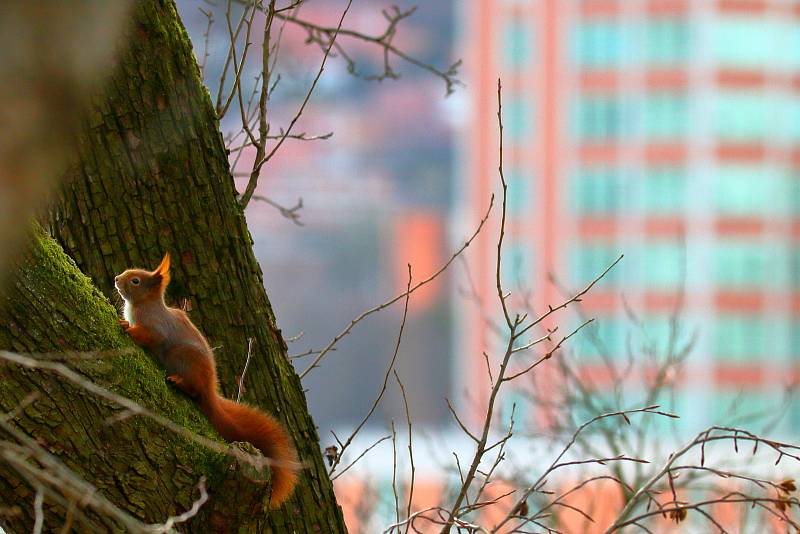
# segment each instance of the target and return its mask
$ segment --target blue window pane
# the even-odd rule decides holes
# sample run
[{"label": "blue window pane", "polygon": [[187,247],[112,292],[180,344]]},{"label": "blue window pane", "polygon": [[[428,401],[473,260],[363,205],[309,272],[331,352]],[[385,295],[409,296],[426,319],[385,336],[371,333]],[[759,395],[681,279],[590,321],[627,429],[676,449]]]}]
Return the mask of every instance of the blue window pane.
[{"label": "blue window pane", "polygon": [[720,18],[715,25],[713,31],[713,45],[716,56],[720,65],[727,67],[744,67],[761,68],[765,62],[769,61],[777,51],[775,47],[777,38],[774,25],[767,19],[762,19],[749,16],[732,16],[728,15]]},{"label": "blue window pane", "polygon": [[621,102],[612,95],[595,95],[586,97],[577,102],[576,110],[577,134],[580,139],[595,142],[615,139],[621,136],[623,125],[623,110]]},{"label": "blue window pane", "polygon": [[718,211],[725,215],[754,215],[765,213],[772,208],[774,201],[774,181],[764,168],[753,166],[724,165],[717,167],[716,188],[716,202]]},{"label": "blue window pane", "polygon": [[785,123],[787,132],[787,136],[790,141],[796,142],[800,142],[800,97],[798,97],[796,93],[792,93],[788,98],[784,109],[786,114],[785,119]]},{"label": "blue window pane", "polygon": [[[620,252],[616,244],[604,242],[594,242],[590,243],[584,243],[573,250],[573,282],[577,285],[584,284],[594,279],[606,270],[619,256]],[[612,284],[619,278],[619,265],[608,273],[600,283],[600,286]]]},{"label": "blue window pane", "polygon": [[523,391],[512,388],[502,396],[501,423],[504,428],[508,428],[511,423],[513,414],[514,427],[518,427],[521,423],[526,428],[530,428],[531,425],[535,423],[531,416],[531,403],[526,393]]},{"label": "blue window pane", "polygon": [[520,68],[530,64],[532,56],[532,45],[534,38],[532,29],[523,23],[523,21],[516,19],[512,19],[506,26],[503,32],[503,54],[504,62],[507,66]]},{"label": "blue window pane", "polygon": [[[800,247],[793,245],[788,252],[789,273],[788,271],[789,281],[793,288],[800,288]],[[797,329],[798,341],[800,341],[800,330]],[[800,343],[797,347],[800,353]],[[797,326],[800,326],[799,322]]]},{"label": "blue window pane", "polygon": [[775,398],[771,399],[761,391],[744,391],[728,390],[716,392],[713,405],[712,418],[711,424],[737,426],[747,423],[753,424],[754,419],[763,419],[766,411],[770,406],[773,411],[780,405]]},{"label": "blue window pane", "polygon": [[[699,409],[696,397],[698,391],[690,390],[676,391],[677,388],[667,387],[659,390],[653,400],[653,404],[660,406],[660,411],[675,414],[681,416],[678,420],[664,416],[642,416],[640,425],[645,425],[655,435],[675,435],[679,432],[696,433],[705,425],[705,414]],[[645,399],[644,394],[638,398]]]},{"label": "blue window pane", "polygon": [[509,217],[519,217],[524,215],[526,211],[531,209],[533,202],[531,195],[533,188],[532,177],[526,172],[517,170],[509,172],[506,178],[507,186],[507,205]]},{"label": "blue window pane", "polygon": [[645,98],[643,115],[644,131],[648,139],[661,141],[685,138],[688,122],[688,101],[686,95],[682,93],[661,92],[649,95]]},{"label": "blue window pane", "polygon": [[686,19],[671,17],[654,19],[647,22],[645,29],[645,38],[644,51],[646,62],[650,65],[672,65],[686,62],[691,45],[689,26]]},{"label": "blue window pane", "polygon": [[746,362],[760,359],[765,354],[766,334],[766,329],[764,321],[760,316],[745,314],[720,314],[717,319],[715,325],[715,348],[718,359],[735,362]]},{"label": "blue window pane", "polygon": [[637,314],[637,321],[631,321],[631,345],[637,351],[658,355],[665,358],[670,352],[674,355],[683,350],[691,343],[696,333],[695,331],[696,325],[686,319],[678,318],[678,322],[673,322],[674,318],[671,311],[658,313],[646,313],[641,315]]},{"label": "blue window pane", "polygon": [[796,214],[800,213],[800,170],[795,170],[789,172],[785,179],[785,183],[787,191],[789,213]]},{"label": "blue window pane", "polygon": [[790,323],[789,340],[789,347],[790,359],[794,362],[800,362],[800,320],[794,320]]},{"label": "blue window pane", "polygon": [[531,119],[532,117],[530,100],[525,100],[525,95],[518,95],[511,98],[504,106],[503,115],[505,131],[510,140],[519,142],[531,135]]},{"label": "blue window pane", "polygon": [[622,38],[619,23],[615,20],[595,20],[582,22],[575,28],[575,46],[577,63],[588,68],[605,68],[616,65],[620,62],[622,50]]},{"label": "blue window pane", "polygon": [[794,431],[794,429],[800,428],[800,397],[794,395],[791,399],[789,403],[788,410],[788,417],[787,422],[788,428]]},{"label": "blue window pane", "polygon": [[595,363],[607,360],[614,361],[625,357],[625,323],[619,319],[607,317],[603,317],[584,327],[573,339],[575,340],[574,349],[577,357],[584,363],[588,360]]},{"label": "blue window pane", "polygon": [[501,274],[505,285],[511,287],[530,287],[530,283],[534,275],[532,271],[532,251],[529,245],[518,242],[508,243],[504,248]]},{"label": "blue window pane", "polygon": [[793,21],[789,21],[787,25],[783,36],[785,45],[780,46],[782,49],[791,52],[786,54],[787,64],[788,67],[794,70],[800,68],[800,26]]},{"label": "blue window pane", "polygon": [[681,244],[673,241],[657,241],[645,243],[641,265],[643,282],[650,288],[660,290],[677,290],[681,283],[684,270],[685,255]]},{"label": "blue window pane", "polygon": [[646,212],[659,215],[668,214],[675,214],[685,209],[686,197],[686,175],[684,169],[671,167],[648,168],[644,177],[644,208]]},{"label": "blue window pane", "polygon": [[723,240],[716,246],[716,277],[717,283],[721,288],[737,290],[758,288],[764,285],[767,277],[767,249],[756,242],[751,242],[744,240]]},{"label": "blue window pane", "polygon": [[724,141],[740,142],[755,141],[762,139],[771,133],[774,119],[770,111],[772,106],[767,96],[762,93],[750,91],[726,91],[719,93],[715,100],[716,133],[719,138]]},{"label": "blue window pane", "polygon": [[576,210],[579,214],[596,215],[610,214],[617,211],[623,195],[621,189],[620,178],[616,169],[608,168],[596,168],[594,169],[583,169],[573,178],[574,190],[573,197]]}]

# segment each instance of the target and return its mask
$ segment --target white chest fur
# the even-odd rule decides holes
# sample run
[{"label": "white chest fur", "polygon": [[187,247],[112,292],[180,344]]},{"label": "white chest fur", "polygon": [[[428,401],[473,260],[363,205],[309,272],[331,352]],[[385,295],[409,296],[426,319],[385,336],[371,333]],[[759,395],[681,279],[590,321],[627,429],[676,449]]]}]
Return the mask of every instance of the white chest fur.
[{"label": "white chest fur", "polygon": [[132,304],[129,301],[125,300],[124,308],[123,313],[125,319],[130,325],[134,325],[135,323]]}]

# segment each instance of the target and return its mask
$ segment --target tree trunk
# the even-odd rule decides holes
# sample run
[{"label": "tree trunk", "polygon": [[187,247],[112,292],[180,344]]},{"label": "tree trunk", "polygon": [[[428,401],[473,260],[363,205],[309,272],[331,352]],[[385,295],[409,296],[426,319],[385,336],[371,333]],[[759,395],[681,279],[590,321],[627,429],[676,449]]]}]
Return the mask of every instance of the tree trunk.
[{"label": "tree trunk", "polygon": [[[264,290],[261,271],[252,252],[252,241],[238,203],[221,135],[207,92],[201,82],[191,47],[171,0],[141,0],[135,7],[128,51],[121,55],[106,93],[96,98],[91,121],[79,139],[79,153],[60,199],[51,213],[51,230],[66,252],[106,295],[114,299],[113,276],[131,266],[154,268],[166,250],[173,254],[173,279],[168,296],[174,303],[188,302],[192,318],[216,350],[221,389],[228,397],[234,396],[247,355],[248,340],[252,338],[252,355],[245,378],[243,399],[274,413],[291,432],[305,466],[295,495],[280,509],[258,517],[256,529],[252,517],[240,517],[248,532],[346,532],[321,455],[318,435],[310,417],[300,382],[286,356],[286,349]],[[133,513],[149,506],[154,496],[145,484],[134,498],[113,501]],[[157,510],[182,510],[186,504],[187,485],[183,491],[158,495],[169,500]],[[31,344],[21,350],[53,350]],[[216,496],[234,504],[236,496]],[[163,377],[149,376],[162,388]],[[103,444],[113,447],[116,439]],[[129,456],[128,465],[137,463]],[[71,404],[70,396],[62,404]]]},{"label": "tree trunk", "polygon": [[[14,354],[3,353],[0,368],[0,406],[4,412],[15,411],[14,424],[0,429],[0,524],[10,532],[31,531],[35,520],[34,497],[37,481],[46,488],[44,507],[44,532],[59,531],[71,514],[77,532],[114,532],[134,530],[143,523],[160,523],[189,509],[199,493],[195,487],[203,475],[211,498],[189,525],[181,525],[181,531],[201,532],[268,531],[271,518],[264,512],[269,486],[252,481],[253,469],[243,467],[227,455],[205,448],[163,427],[148,417],[125,414],[121,407],[50,371],[28,368],[8,361]],[[115,310],[52,239],[38,229],[32,234],[30,247],[3,292],[0,308],[0,349],[21,352],[39,352],[34,361],[42,365],[66,365],[83,380],[110,389],[200,435],[214,439],[214,432],[190,400],[169,390],[157,365],[120,332]],[[73,472],[67,479],[79,477],[99,490],[100,495],[121,509],[116,516],[98,508],[96,500],[84,501],[88,493],[60,480],[48,483],[35,475],[37,469],[47,467],[44,475],[57,476],[58,469],[30,459],[30,451],[41,449]],[[13,454],[23,444],[26,458],[15,463]],[[76,508],[72,514],[66,513],[71,501]],[[31,404],[24,405],[30,394],[36,395]]]}]

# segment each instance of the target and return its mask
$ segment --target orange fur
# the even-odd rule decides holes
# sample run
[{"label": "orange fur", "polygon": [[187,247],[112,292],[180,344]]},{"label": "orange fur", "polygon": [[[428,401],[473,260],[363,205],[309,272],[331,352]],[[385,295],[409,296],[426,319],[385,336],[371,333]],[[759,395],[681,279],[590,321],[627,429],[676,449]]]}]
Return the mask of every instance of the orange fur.
[{"label": "orange fur", "polygon": [[255,408],[228,400],[219,395],[213,354],[205,338],[191,322],[184,311],[166,306],[162,297],[170,279],[170,257],[167,253],[158,268],[151,272],[138,269],[128,270],[115,278],[115,285],[126,302],[125,317],[120,324],[136,343],[152,351],[168,372],[168,380],[195,400],[212,425],[223,438],[230,441],[249,441],[272,461],[272,490],[270,506],[275,509],[288,499],[297,483],[297,455],[290,437],[283,427],[270,415]]}]

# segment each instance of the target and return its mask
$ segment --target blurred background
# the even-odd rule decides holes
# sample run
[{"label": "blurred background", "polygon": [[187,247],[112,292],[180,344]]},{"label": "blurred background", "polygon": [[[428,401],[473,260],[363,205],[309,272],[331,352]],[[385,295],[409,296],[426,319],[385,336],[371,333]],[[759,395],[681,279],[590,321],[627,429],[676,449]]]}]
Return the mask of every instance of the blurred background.
[{"label": "blurred background", "polygon": [[[514,310],[542,313],[591,281],[623,253],[623,259],[578,306],[553,320],[566,334],[586,316],[598,319],[564,344],[559,362],[504,396],[504,410],[513,404],[530,435],[545,434],[564,415],[540,397],[557,395],[567,372],[577,375],[598,400],[598,409],[631,407],[658,384],[657,400],[682,416],[678,434],[750,417],[757,429],[784,435],[800,425],[800,407],[792,395],[800,370],[800,3],[786,0],[440,0],[425,3],[400,25],[395,43],[411,55],[444,69],[460,57],[462,86],[445,99],[445,82],[423,69],[396,63],[400,79],[371,82],[351,76],[341,58],[331,59],[297,129],[313,136],[334,132],[328,140],[288,141],[262,174],[258,193],[289,207],[303,200],[299,227],[266,203],[251,202],[246,213],[278,322],[294,355],[321,348],[358,314],[404,291],[409,262],[416,281],[434,272],[471,235],[488,206],[492,192],[498,193],[497,78],[502,78],[508,218],[502,272]],[[458,439],[444,399],[453,398],[466,420],[477,423],[489,387],[483,351],[496,359],[502,343],[492,324],[499,316],[494,275],[499,210],[497,205],[488,227],[442,277],[413,296],[397,368],[405,385],[415,425],[451,443]],[[402,302],[360,324],[303,382],[324,445],[331,429],[346,435],[363,416],[377,393],[393,350],[402,313]],[[286,27],[271,114],[276,124],[286,124],[297,110],[323,55],[297,28]],[[375,35],[385,27],[379,2],[354,2],[345,25]],[[209,3],[181,0],[178,6],[201,58]],[[339,0],[315,0],[304,3],[302,16],[335,26],[345,3]],[[382,70],[381,52],[363,43],[349,42],[358,70],[365,76]],[[371,424],[381,428],[405,419],[402,400],[392,387]],[[224,24],[217,24],[210,37],[206,79],[215,79],[227,46]],[[386,467],[386,453],[375,452],[380,460],[368,466]],[[587,405],[574,421],[596,414]],[[298,358],[295,367],[305,369],[311,359]]]}]

